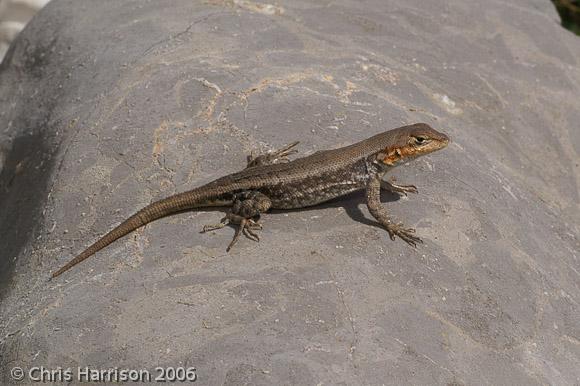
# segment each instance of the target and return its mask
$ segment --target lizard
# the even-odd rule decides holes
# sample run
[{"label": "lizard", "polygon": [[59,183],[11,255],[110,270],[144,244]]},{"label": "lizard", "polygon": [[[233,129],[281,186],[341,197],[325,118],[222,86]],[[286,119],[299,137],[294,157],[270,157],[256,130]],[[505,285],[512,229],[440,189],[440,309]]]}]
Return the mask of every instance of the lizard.
[{"label": "lizard", "polygon": [[295,209],[313,206],[356,191],[365,190],[366,204],[370,213],[387,232],[393,241],[397,236],[415,248],[422,241],[415,233],[415,229],[405,227],[402,223],[394,221],[380,201],[381,188],[398,194],[419,193],[415,185],[401,185],[383,180],[385,174],[398,165],[446,147],[450,140],[448,136],[423,123],[417,123],[382,132],[357,143],[337,149],[318,151],[308,156],[290,161],[288,156],[297,152],[295,148],[298,142],[291,143],[275,151],[256,156],[252,153],[247,158],[247,165],[244,170],[219,178],[204,185],[185,192],[179,193],[149,204],[128,218],[52,274],[53,279],[125,235],[157,219],[183,211],[208,207],[232,207],[218,225],[205,225],[201,232],[208,232],[223,228],[229,224],[236,226],[234,237],[227,248],[228,253],[243,233],[249,239],[260,241],[255,231],[262,228],[259,216],[271,209]]}]

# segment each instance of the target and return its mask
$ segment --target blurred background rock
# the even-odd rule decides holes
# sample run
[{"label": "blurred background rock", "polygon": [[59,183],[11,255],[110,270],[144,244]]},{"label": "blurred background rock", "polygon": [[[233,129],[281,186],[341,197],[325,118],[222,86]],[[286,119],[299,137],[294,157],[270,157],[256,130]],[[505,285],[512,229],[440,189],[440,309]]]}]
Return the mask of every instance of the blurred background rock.
[{"label": "blurred background rock", "polygon": [[562,20],[562,25],[566,28],[574,32],[578,35],[580,35],[580,0],[552,0],[555,5]]},{"label": "blurred background rock", "polygon": [[2,60],[10,44],[18,34],[25,26],[38,10],[40,10],[50,0],[0,0],[0,61]]},{"label": "blurred background rock", "polygon": [[[10,44],[21,30],[23,29],[36,12],[46,5],[51,0],[0,0],[0,60],[1,62]],[[557,9],[562,21],[562,26],[580,35],[580,0],[552,0]]]}]

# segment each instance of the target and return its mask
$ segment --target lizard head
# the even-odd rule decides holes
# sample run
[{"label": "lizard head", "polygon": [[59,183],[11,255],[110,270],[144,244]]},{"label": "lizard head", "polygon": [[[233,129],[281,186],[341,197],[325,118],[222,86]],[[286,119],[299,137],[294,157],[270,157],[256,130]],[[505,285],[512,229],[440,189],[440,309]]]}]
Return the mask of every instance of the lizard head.
[{"label": "lizard head", "polygon": [[413,124],[415,125],[406,126],[386,132],[390,135],[389,145],[377,153],[376,160],[377,163],[390,167],[407,162],[415,158],[441,149],[447,146],[450,140],[448,136],[437,131],[428,125],[423,123]]}]

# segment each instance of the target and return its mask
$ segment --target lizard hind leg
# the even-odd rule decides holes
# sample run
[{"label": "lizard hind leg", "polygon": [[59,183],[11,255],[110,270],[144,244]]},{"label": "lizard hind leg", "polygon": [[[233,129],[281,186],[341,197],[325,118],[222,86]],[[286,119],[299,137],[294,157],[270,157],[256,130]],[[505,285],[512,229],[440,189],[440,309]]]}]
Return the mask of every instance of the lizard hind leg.
[{"label": "lizard hind leg", "polygon": [[228,253],[235,243],[236,244],[242,233],[250,239],[259,242],[259,236],[253,231],[263,228],[258,222],[261,213],[266,212],[271,206],[271,200],[265,195],[256,191],[244,191],[235,195],[231,211],[226,214],[219,224],[213,225],[208,225],[204,226],[202,233],[223,228],[229,224],[237,225],[235,235],[226,250]]},{"label": "lizard hind leg", "polygon": [[288,144],[281,148],[261,155],[256,155],[252,152],[247,158],[247,164],[246,168],[252,168],[250,167],[269,165],[278,163],[289,162],[288,155],[294,154],[298,152],[294,147],[300,143],[297,141],[292,143]]}]

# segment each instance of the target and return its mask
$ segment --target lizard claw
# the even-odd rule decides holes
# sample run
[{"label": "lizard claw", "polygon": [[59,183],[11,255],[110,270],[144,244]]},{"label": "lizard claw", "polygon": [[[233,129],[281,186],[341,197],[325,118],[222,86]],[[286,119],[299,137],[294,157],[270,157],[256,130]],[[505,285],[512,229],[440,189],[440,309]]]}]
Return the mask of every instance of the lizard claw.
[{"label": "lizard claw", "polygon": [[417,194],[418,192],[418,188],[414,185],[400,185],[396,184],[393,182],[381,181],[381,188],[385,190],[403,195],[407,198],[407,193],[412,193]]},{"label": "lizard claw", "polygon": [[398,223],[398,224],[387,227],[387,230],[390,236],[391,240],[395,240],[395,236],[397,236],[410,245],[416,248],[418,243],[423,243],[423,240],[417,236],[415,236],[416,230],[413,228],[405,228],[402,223]]},{"label": "lizard claw", "polygon": [[262,224],[253,219],[249,219],[247,222],[246,228],[248,229],[255,230],[262,230],[263,228]]},{"label": "lizard claw", "polygon": [[245,236],[254,241],[259,242],[260,240],[258,234],[252,231],[250,227],[247,226],[243,228],[243,232]]},{"label": "lizard claw", "polygon": [[284,163],[289,162],[288,156],[289,156],[298,152],[294,147],[300,143],[297,141],[286,145],[280,149],[256,156],[253,151],[247,158],[247,168],[258,166],[269,165],[279,163]]},{"label": "lizard claw", "polygon": [[298,150],[294,149],[294,147],[298,145],[300,141],[296,141],[294,142],[286,145],[282,148],[275,151],[268,155],[273,159],[273,163],[282,162],[289,162],[288,156],[298,153]]},{"label": "lizard claw", "polygon": [[229,221],[227,217],[224,217],[219,224],[209,225],[205,225],[200,232],[200,233],[204,233],[208,232],[213,231],[224,228],[225,226],[229,224]]},{"label": "lizard claw", "polygon": [[258,223],[252,219],[247,219],[243,218],[239,223],[236,229],[235,234],[232,240],[226,249],[226,252],[229,252],[234,245],[236,244],[239,239],[242,232],[245,236],[254,241],[259,242],[259,237],[253,230],[262,228],[261,224]]}]

